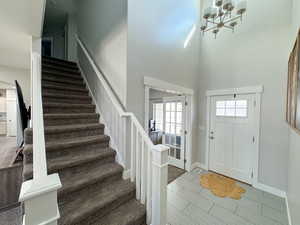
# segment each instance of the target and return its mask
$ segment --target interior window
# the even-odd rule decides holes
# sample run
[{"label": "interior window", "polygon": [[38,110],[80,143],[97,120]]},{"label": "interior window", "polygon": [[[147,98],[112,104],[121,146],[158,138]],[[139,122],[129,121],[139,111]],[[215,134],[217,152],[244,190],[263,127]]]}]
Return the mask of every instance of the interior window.
[{"label": "interior window", "polygon": [[226,100],[224,101],[216,101],[216,116],[229,117],[243,117],[243,118],[248,116],[248,101],[246,100]]}]

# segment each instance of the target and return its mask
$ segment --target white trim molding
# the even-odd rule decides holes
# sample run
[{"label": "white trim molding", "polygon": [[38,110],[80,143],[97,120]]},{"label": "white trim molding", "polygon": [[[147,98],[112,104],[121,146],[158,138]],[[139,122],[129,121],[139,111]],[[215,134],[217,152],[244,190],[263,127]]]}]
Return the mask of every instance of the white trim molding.
[{"label": "white trim molding", "polygon": [[210,90],[206,91],[206,96],[218,96],[222,95],[239,94],[243,94],[258,93],[262,93],[264,89],[262,84],[258,86],[253,86],[237,88],[224,89],[218,90]]},{"label": "white trim molding", "polygon": [[191,164],[190,171],[195,170],[193,169],[197,168],[204,169],[202,170],[208,171],[208,170],[207,166],[199,162],[193,162],[195,163]]},{"label": "white trim molding", "polygon": [[287,193],[285,193],[285,200],[287,213],[289,225],[292,225],[291,215],[290,210],[289,204],[288,197]]},{"label": "white trim molding", "polygon": [[286,195],[285,192],[279,189],[263,184],[259,182],[255,182],[257,183],[253,183],[253,187],[254,187],[265,192],[278,196],[278,197],[285,198]]},{"label": "white trim molding", "polygon": [[164,91],[168,91],[183,94],[188,95],[192,95],[194,94],[194,90],[177,85],[164,81],[150,77],[145,76],[144,79],[144,85],[149,87],[151,88],[160,89]]}]

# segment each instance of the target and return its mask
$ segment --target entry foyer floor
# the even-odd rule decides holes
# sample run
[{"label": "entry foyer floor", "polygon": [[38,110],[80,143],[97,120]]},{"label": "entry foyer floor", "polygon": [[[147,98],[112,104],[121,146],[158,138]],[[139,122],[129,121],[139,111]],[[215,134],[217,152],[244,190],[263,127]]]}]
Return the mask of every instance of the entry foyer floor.
[{"label": "entry foyer floor", "polygon": [[215,196],[208,190],[201,187],[199,183],[200,175],[201,174],[206,172],[200,169],[196,169],[191,172],[184,174],[168,185],[168,223],[171,225],[288,225],[288,220],[286,210],[285,200],[281,198],[259,190],[245,184],[240,183],[238,184],[247,190],[240,200],[235,200],[228,198],[220,198]]}]

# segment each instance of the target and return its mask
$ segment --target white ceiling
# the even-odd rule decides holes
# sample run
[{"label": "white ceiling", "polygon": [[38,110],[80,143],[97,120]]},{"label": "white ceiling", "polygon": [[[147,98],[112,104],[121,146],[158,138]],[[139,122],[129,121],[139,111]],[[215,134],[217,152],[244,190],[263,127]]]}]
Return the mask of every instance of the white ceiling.
[{"label": "white ceiling", "polygon": [[30,63],[31,36],[40,36],[43,11],[44,0],[28,0],[26,1],[12,0],[1,2],[0,13],[0,65],[15,67],[20,68],[29,68]]}]

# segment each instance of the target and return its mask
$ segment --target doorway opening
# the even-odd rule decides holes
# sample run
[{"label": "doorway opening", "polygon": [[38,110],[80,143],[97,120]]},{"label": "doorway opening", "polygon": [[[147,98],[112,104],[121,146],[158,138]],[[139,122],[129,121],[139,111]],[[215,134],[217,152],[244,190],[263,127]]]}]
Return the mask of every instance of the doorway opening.
[{"label": "doorway opening", "polygon": [[174,180],[187,171],[190,171],[191,167],[191,132],[192,104],[193,90],[185,88],[152,78],[146,77],[144,78],[145,90],[145,129],[153,143],[166,145],[170,148],[169,153],[169,182]]}]

